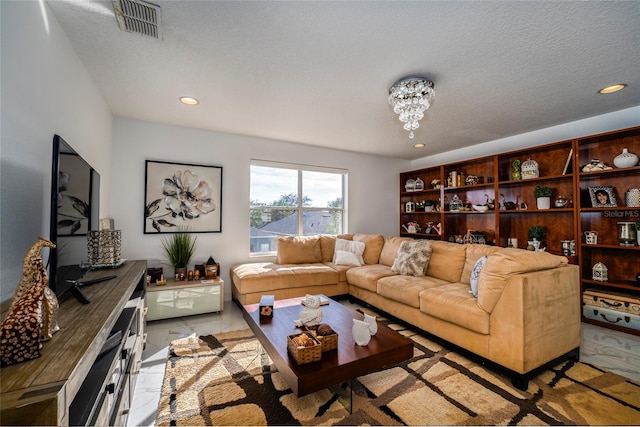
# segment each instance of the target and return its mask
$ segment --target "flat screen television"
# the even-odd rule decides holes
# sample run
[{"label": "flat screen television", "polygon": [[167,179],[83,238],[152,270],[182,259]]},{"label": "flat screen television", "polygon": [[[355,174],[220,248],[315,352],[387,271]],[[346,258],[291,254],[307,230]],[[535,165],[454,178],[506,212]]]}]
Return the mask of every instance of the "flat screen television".
[{"label": "flat screen television", "polygon": [[54,135],[53,141],[51,192],[50,239],[57,247],[50,251],[49,262],[49,286],[61,300],[73,286],[72,281],[80,280],[85,272],[83,263],[88,259],[87,246],[87,237],[88,231],[99,230],[100,177],[98,172],[84,159],[59,135]]}]

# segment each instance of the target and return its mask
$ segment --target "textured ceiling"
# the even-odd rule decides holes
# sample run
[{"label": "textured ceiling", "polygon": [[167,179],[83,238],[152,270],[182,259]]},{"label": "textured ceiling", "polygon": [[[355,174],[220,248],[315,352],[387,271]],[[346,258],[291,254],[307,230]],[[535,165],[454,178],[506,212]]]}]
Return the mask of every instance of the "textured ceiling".
[{"label": "textured ceiling", "polygon": [[[51,0],[47,1],[115,116],[165,123],[409,159],[414,159],[479,143],[640,105],[640,1],[591,2],[489,1],[284,1],[151,1],[162,8],[161,41],[119,31],[111,1]],[[409,139],[387,102],[388,88],[401,77],[418,74],[432,78],[437,96],[416,133],[415,141]],[[628,83],[626,90],[615,94],[597,95],[596,90],[616,82]],[[197,96],[201,104],[191,108],[177,102],[180,95]],[[413,142],[425,142],[425,149],[413,149]]]}]

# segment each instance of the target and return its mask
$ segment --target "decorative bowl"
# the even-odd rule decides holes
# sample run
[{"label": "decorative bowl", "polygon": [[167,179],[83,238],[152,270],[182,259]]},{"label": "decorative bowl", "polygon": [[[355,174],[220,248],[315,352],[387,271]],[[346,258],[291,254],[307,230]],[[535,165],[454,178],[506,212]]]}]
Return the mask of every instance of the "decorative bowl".
[{"label": "decorative bowl", "polygon": [[487,210],[489,209],[487,205],[472,205],[473,210],[481,212],[489,211]]}]

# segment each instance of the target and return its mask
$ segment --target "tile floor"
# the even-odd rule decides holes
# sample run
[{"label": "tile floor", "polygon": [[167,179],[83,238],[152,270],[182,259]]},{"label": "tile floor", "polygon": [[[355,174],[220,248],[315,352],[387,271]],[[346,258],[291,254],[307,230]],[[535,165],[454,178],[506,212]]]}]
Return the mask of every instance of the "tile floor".
[{"label": "tile floor", "polygon": [[[202,315],[180,318],[154,321],[147,324],[147,345],[144,351],[141,372],[138,378],[135,393],[127,424],[138,426],[154,426],[169,344],[172,340],[192,335],[204,335],[248,328],[239,307],[234,302],[226,301],[223,313]],[[582,330],[581,361],[594,364],[640,382],[640,337],[583,323]]]}]

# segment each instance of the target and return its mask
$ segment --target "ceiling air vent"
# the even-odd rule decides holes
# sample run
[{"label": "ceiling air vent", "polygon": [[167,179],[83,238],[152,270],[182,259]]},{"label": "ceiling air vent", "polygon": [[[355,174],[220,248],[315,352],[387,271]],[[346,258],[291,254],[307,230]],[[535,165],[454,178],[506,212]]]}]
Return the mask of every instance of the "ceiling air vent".
[{"label": "ceiling air vent", "polygon": [[141,0],[112,0],[115,14],[118,22],[119,28],[123,31],[135,33],[159,39],[161,38],[159,27],[160,25],[160,7]]}]

